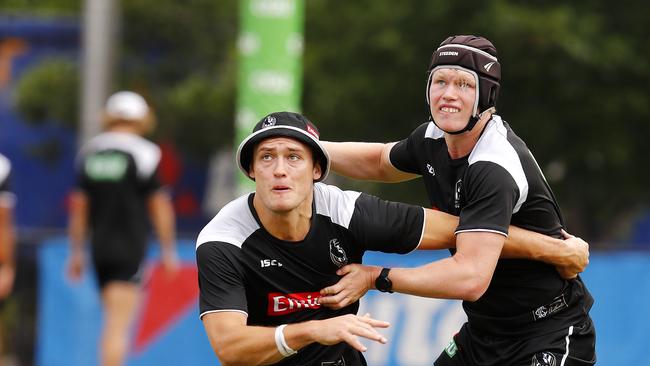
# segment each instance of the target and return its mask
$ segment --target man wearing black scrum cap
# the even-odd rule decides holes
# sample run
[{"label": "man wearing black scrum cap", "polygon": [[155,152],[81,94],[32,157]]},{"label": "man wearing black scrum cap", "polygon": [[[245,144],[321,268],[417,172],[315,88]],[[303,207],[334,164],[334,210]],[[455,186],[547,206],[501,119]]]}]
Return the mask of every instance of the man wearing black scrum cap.
[{"label": "man wearing black scrum cap", "polygon": [[[594,301],[580,277],[558,271],[546,263],[521,259],[499,259],[505,239],[513,234],[510,224],[557,238],[568,237],[559,206],[537,163],[525,144],[496,112],[501,78],[501,68],[494,45],[486,38],[474,36],[453,36],[444,40],[433,54],[428,73],[426,100],[430,108],[430,121],[420,125],[406,139],[393,143],[322,143],[330,153],[332,169],[340,174],[358,179],[398,182],[422,176],[432,207],[461,218],[455,231],[457,244],[452,257],[421,267],[409,269],[384,269],[353,265],[342,269],[358,278],[368,277],[392,281],[392,291],[429,297],[462,299],[468,321],[436,360],[434,365],[590,365],[595,363],[595,330],[588,313]],[[372,281],[356,282],[351,279],[325,290],[321,303],[332,308],[343,304],[341,293],[363,294],[374,285]]]},{"label": "man wearing black scrum cap", "polygon": [[[320,290],[337,282],[341,274],[338,269],[350,263],[361,263],[363,253],[368,250],[406,254],[412,250],[450,248],[454,242],[453,231],[459,222],[455,216],[410,205],[389,202],[358,192],[346,191],[321,183],[329,172],[330,158],[321,144],[317,127],[299,113],[280,112],[270,114],[258,122],[249,136],[240,143],[235,159],[243,173],[255,182],[255,192],[242,196],[225,206],[198,236],[196,254],[199,273],[200,297],[200,315],[213,348],[222,364],[343,365],[366,365],[361,353],[367,349],[357,339],[362,337],[383,343],[387,341],[374,328],[389,326],[384,322],[357,314],[359,303],[355,300],[337,309],[322,307],[319,301]],[[582,257],[579,245],[565,251],[557,250],[559,240],[513,228],[512,238],[531,242],[525,250],[509,241],[503,250],[513,256],[532,255],[554,258],[557,263],[580,266],[566,261],[567,257]]]}]

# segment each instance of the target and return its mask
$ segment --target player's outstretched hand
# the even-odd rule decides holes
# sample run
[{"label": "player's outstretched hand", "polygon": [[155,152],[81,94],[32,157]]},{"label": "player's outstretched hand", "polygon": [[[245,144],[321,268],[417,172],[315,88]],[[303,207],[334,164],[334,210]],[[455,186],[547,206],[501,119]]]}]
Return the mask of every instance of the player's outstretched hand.
[{"label": "player's outstretched hand", "polygon": [[557,270],[563,278],[568,279],[574,278],[580,273],[584,271],[589,263],[589,244],[581,238],[572,235],[563,230],[562,231],[564,238],[565,249],[563,252],[565,253],[564,260],[562,263],[555,265]]},{"label": "player's outstretched hand", "polygon": [[371,318],[369,314],[362,316],[349,314],[319,321],[318,330],[315,341],[324,345],[333,345],[344,341],[362,353],[368,349],[360,342],[359,337],[361,337],[384,344],[388,341],[386,338],[380,334],[376,328],[387,328],[391,325],[387,322]]},{"label": "player's outstretched hand", "polygon": [[372,288],[375,277],[379,271],[377,267],[361,265],[362,264],[350,264],[338,269],[337,274],[343,276],[336,284],[325,288],[320,291],[321,297],[319,302],[323,305],[333,309],[339,309],[349,305],[355,302],[363,296],[368,290]]},{"label": "player's outstretched hand", "polygon": [[161,264],[163,268],[166,275],[172,278],[176,274],[180,267],[180,261],[175,251],[163,251],[161,258]]}]

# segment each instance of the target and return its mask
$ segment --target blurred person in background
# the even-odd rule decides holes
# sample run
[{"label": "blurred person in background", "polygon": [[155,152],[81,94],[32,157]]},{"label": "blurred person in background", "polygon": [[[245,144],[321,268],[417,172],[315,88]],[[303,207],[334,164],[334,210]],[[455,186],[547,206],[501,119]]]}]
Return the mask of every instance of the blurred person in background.
[{"label": "blurred person in background", "polygon": [[[335,283],[340,277],[336,270],[349,263],[360,263],[366,250],[405,254],[414,250],[451,248],[454,243],[454,229],[458,224],[458,217],[408,204],[385,201],[360,192],[346,191],[321,183],[329,172],[329,157],[320,143],[318,130],[314,124],[302,115],[288,112],[270,113],[257,123],[250,135],[241,142],[236,157],[240,170],[255,182],[255,192],[241,196],[228,204],[206,225],[197,238],[196,256],[199,273],[200,299],[200,316],[211,344],[222,364],[343,365],[366,365],[362,352],[366,350],[359,337],[383,343],[387,340],[375,330],[389,325],[368,315],[358,316],[359,301],[354,301],[336,310],[319,305],[320,289]],[[586,243],[577,238],[564,241],[513,227],[503,255],[544,260],[560,265],[570,277],[585,268],[588,255]]]},{"label": "blurred person in background", "polygon": [[346,267],[339,273],[347,275],[337,285],[324,289],[321,303],[335,308],[356,300],[371,288],[428,297],[462,299],[468,321],[436,360],[435,365],[559,365],[566,366],[595,364],[595,330],[589,312],[594,300],[579,276],[572,279],[563,278],[552,266],[537,261],[499,258],[511,224],[561,239],[565,225],[559,206],[551,189],[527,146],[495,111],[501,78],[501,68],[494,45],[482,36],[452,36],[443,41],[433,54],[428,73],[426,96],[430,111],[430,121],[420,125],[406,139],[392,143],[324,143],[331,157],[333,170],[350,178],[390,182],[398,182],[422,176],[432,208],[460,217],[456,232],[456,248],[451,257],[416,268],[384,268],[356,265]]},{"label": "blurred person in background", "polygon": [[105,366],[117,366],[123,364],[130,345],[129,329],[139,302],[139,295],[149,231],[147,216],[153,225],[161,246],[161,262],[167,274],[173,274],[178,266],[175,237],[175,217],[169,194],[161,185],[157,177],[161,154],[158,146],[142,137],[152,130],[154,122],[153,112],[141,95],[128,91],[121,91],[114,94],[107,100],[103,114],[104,130],[81,147],[76,161],[77,185],[70,198],[69,234],[71,249],[68,265],[68,276],[77,281],[87,267],[84,247],[89,234],[91,245],[91,256],[100,290],[104,314],[104,323],[101,337],[100,356],[101,364]]},{"label": "blurred person in background", "polygon": [[[16,201],[15,196],[10,189],[11,164],[9,160],[4,156],[0,154],[0,309],[5,299],[9,297],[13,287],[15,276],[15,235],[13,219],[13,209]],[[5,336],[4,324],[0,323],[0,364],[4,353],[3,347]]]}]

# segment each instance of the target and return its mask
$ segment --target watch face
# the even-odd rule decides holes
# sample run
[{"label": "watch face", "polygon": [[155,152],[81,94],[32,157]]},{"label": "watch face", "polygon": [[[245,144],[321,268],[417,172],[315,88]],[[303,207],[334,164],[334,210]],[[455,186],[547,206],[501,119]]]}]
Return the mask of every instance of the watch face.
[{"label": "watch face", "polygon": [[392,283],[388,276],[389,269],[383,268],[379,276],[375,281],[375,285],[378,290],[382,292],[392,292]]},{"label": "watch face", "polygon": [[390,285],[387,280],[388,279],[383,278],[379,280],[378,286],[380,291],[388,291],[390,287]]}]

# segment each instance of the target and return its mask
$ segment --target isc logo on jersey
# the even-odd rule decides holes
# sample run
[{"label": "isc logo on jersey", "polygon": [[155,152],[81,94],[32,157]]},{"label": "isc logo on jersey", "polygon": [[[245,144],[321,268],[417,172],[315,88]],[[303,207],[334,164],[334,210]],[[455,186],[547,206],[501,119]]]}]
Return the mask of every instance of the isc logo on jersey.
[{"label": "isc logo on jersey", "polygon": [[274,259],[261,259],[260,262],[260,264],[262,268],[266,267],[270,267],[274,266],[281,267],[283,266],[282,263]]},{"label": "isc logo on jersey", "polygon": [[283,315],[299,311],[319,309],[321,306],[319,302],[320,294],[319,292],[304,292],[300,293],[287,294],[277,293],[268,293],[268,305],[267,312],[269,316],[276,316]]}]

